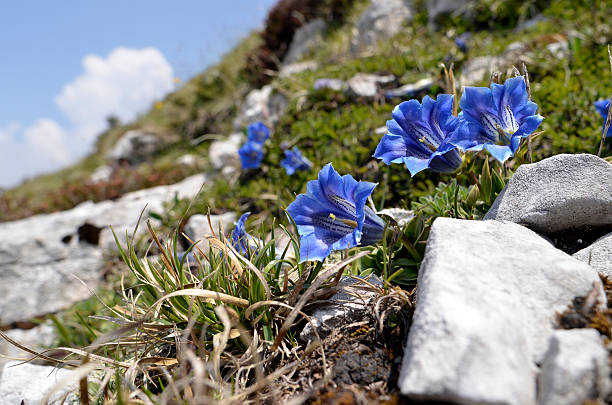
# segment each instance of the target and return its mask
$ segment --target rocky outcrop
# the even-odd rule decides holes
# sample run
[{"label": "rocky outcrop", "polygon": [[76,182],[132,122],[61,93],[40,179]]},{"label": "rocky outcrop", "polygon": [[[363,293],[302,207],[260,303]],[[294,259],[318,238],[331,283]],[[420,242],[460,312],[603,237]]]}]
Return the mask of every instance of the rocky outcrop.
[{"label": "rocky outcrop", "polygon": [[261,88],[250,91],[245,98],[244,103],[240,106],[238,114],[233,124],[237,130],[241,130],[246,126],[257,121],[262,121],[272,126],[277,122],[284,112],[288,104],[288,100],[285,95],[275,90],[272,85],[266,85]]},{"label": "rocky outcrop", "polygon": [[91,295],[89,288],[94,290],[98,284],[103,263],[103,251],[115,248],[115,242],[110,226],[114,228],[120,240],[124,241],[126,231],[132,233],[141,214],[145,219],[150,211],[162,212],[162,204],[176,195],[180,198],[192,197],[198,193],[207,176],[203,175],[195,175],[171,186],[161,186],[130,193],[115,201],[106,201],[98,203],[86,202],[68,211],[36,216],[14,222],[0,223],[0,325],[27,320],[33,317],[60,310]]},{"label": "rocky outcrop", "polygon": [[404,26],[412,20],[414,13],[412,0],[372,0],[371,4],[359,18],[354,29],[353,37],[351,41],[351,51],[357,52],[377,43],[378,41],[389,38],[401,31]]},{"label": "rocky outcrop", "polygon": [[132,130],[125,133],[106,156],[114,164],[119,164],[126,163],[133,166],[148,161],[157,151],[161,145],[161,141],[157,134],[140,130]]},{"label": "rocky outcrop", "polygon": [[438,217],[432,226],[423,263],[419,272],[416,310],[406,346],[399,382],[400,391],[411,398],[466,404],[487,404],[528,405],[536,403],[536,364],[542,361],[548,348],[548,340],[557,322],[557,315],[571,305],[575,297],[588,295],[594,289],[600,305],[604,306],[606,302],[598,275],[592,268],[557,249],[534,232],[517,224],[499,221],[469,221]]},{"label": "rocky outcrop", "polygon": [[240,167],[240,160],[238,151],[245,139],[244,135],[240,132],[237,132],[222,140],[213,141],[210,145],[209,150],[209,160],[214,170],[222,170],[227,167],[230,167],[235,169]]},{"label": "rocky outcrop", "polygon": [[294,63],[304,56],[308,51],[321,44],[323,34],[326,28],[326,24],[324,20],[320,18],[313,19],[315,20],[310,21],[298,29],[294,34],[292,41],[286,54],[283,60],[284,65]]}]

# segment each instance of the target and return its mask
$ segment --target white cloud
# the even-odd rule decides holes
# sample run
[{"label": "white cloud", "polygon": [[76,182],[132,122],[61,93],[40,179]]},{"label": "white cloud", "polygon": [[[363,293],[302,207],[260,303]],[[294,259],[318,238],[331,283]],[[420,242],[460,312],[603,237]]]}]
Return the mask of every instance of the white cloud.
[{"label": "white cloud", "polygon": [[23,131],[23,137],[31,151],[48,158],[52,162],[58,165],[63,165],[71,162],[71,154],[67,144],[67,133],[55,121],[48,119],[40,119],[34,124]]},{"label": "white cloud", "polygon": [[66,114],[71,125],[64,129],[56,122],[50,119],[39,119],[32,125],[22,130],[17,122],[0,128],[0,186],[13,185],[25,177],[60,168],[77,160],[90,149],[97,135],[107,127],[107,116],[114,115],[124,122],[128,122],[136,118],[138,114],[148,109],[154,101],[159,99],[173,89],[173,71],[161,52],[155,48],[133,49],[120,47],[115,49],[105,58],[94,55],[87,55],[83,59],[84,72],[69,83],[65,85],[55,101],[60,110]]},{"label": "white cloud", "polygon": [[84,73],[65,86],[55,100],[58,106],[68,117],[75,127],[76,133],[79,137],[90,140],[106,127],[106,118],[112,114],[124,122],[132,120],[141,112],[150,106],[153,101],[162,97],[173,88],[173,71],[161,52],[154,48],[139,49],[115,48],[105,59],[95,55],[88,55],[83,58]]}]

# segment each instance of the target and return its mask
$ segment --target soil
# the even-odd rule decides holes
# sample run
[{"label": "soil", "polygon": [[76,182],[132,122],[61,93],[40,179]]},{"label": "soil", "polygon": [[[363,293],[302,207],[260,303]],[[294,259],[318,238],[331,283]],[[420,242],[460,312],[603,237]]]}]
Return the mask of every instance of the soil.
[{"label": "soil", "polygon": [[590,246],[594,242],[601,237],[611,232],[612,230],[609,226],[601,227],[586,227],[578,229],[571,229],[556,233],[543,235],[546,237],[552,242],[555,247],[571,255],[586,247]]},{"label": "soil", "polygon": [[320,349],[314,350],[289,378],[279,380],[274,384],[278,394],[276,403],[282,403],[298,395],[307,393],[307,399],[304,403],[313,405],[402,404],[407,403],[398,395],[397,384],[404,346],[411,320],[412,308],[410,302],[404,305],[388,308],[381,329],[374,313],[368,313],[356,323],[335,329],[322,342],[330,375],[327,383],[323,383],[325,374]]}]

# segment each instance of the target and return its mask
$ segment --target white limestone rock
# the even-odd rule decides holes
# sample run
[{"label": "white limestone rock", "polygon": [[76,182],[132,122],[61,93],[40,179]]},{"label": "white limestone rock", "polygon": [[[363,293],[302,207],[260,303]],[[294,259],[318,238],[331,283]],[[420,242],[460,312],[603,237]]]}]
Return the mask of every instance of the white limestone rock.
[{"label": "white limestone rock", "polygon": [[239,149],[246,139],[243,134],[239,132],[230,135],[227,139],[214,141],[210,144],[209,151],[209,160],[212,166],[216,170],[220,170],[227,166],[240,167],[240,160],[238,152]]},{"label": "white limestone rock", "polygon": [[387,98],[402,97],[409,97],[423,92],[429,89],[435,83],[433,78],[423,78],[414,83],[410,83],[399,87],[398,88],[389,90],[385,93]]},{"label": "white limestone rock", "polygon": [[410,398],[466,404],[531,405],[536,404],[536,363],[541,361],[548,347],[548,339],[556,325],[557,314],[563,312],[576,296],[585,296],[595,288],[602,307],[606,301],[598,275],[591,267],[554,248],[551,244],[531,230],[510,222],[492,221],[470,221],[438,217],[432,226],[423,263],[418,278],[417,304],[405,351],[398,385],[402,393]]},{"label": "white limestone rock", "polygon": [[381,40],[387,39],[399,33],[403,29],[404,25],[412,21],[414,13],[414,5],[412,0],[372,0],[371,4],[359,18],[353,31],[353,37],[351,41],[351,51],[356,52],[361,51]]},{"label": "white limestone rock", "polygon": [[596,227],[612,226],[612,165],[597,156],[586,154],[560,154],[532,164],[525,164],[520,166],[497,198],[484,219],[505,220],[521,224],[542,233],[553,233],[573,229],[578,229],[591,226]]},{"label": "white limestone rock", "polygon": [[[28,364],[19,364],[22,362],[10,362],[5,365],[0,376],[0,405],[20,405],[22,402],[26,405],[32,405],[39,404],[46,396],[66,379],[69,379],[75,372],[71,370],[54,368],[56,367]],[[50,396],[48,404],[57,405],[64,403],[78,403],[78,380],[74,380]]]},{"label": "white limestone rock", "polygon": [[305,71],[317,69],[318,65],[317,61],[304,61],[302,62],[298,62],[285,65],[282,66],[279,72],[279,77],[288,77]]},{"label": "white limestone rock", "polygon": [[157,151],[161,145],[161,140],[156,134],[140,130],[132,130],[125,133],[119,140],[107,155],[107,158],[112,161],[118,163],[126,162],[131,165],[135,165],[149,160]]},{"label": "white limestone rock", "polygon": [[378,95],[379,91],[379,86],[391,83],[395,80],[395,76],[391,75],[382,75],[359,73],[347,81],[347,91],[351,96],[372,98]]},{"label": "white limestone rock", "polygon": [[251,90],[247,95],[242,105],[240,106],[238,114],[234,122],[234,126],[237,130],[241,130],[246,126],[257,121],[263,121],[273,126],[284,112],[288,104],[288,100],[285,95],[277,91],[270,85],[266,85],[259,89]]},{"label": "white limestone rock", "polygon": [[113,173],[113,169],[112,167],[108,165],[98,167],[89,177],[89,182],[92,183],[107,182],[111,177]]},{"label": "white limestone rock", "polygon": [[550,344],[544,360],[538,380],[539,393],[538,398],[538,405],[570,405],[583,404],[588,400],[595,401],[599,399],[603,403],[610,390],[610,376],[609,353],[603,345],[602,339],[597,331],[593,329],[572,329],[570,330],[558,330],[553,333],[550,339]]},{"label": "white limestone rock", "polygon": [[[176,195],[180,198],[194,197],[199,191],[206,180],[206,175],[195,175],[173,185],[160,186],[129,193],[117,200],[97,203],[85,202],[68,211],[39,215],[16,221],[0,223],[0,326],[58,311],[91,296],[90,288],[94,291],[99,282],[103,265],[103,252],[109,249],[117,249],[110,227],[114,227],[120,241],[124,243],[126,231],[131,234],[142,212],[145,219],[151,211],[161,212],[163,203]],[[141,223],[140,232],[145,231]]]},{"label": "white limestone rock", "polygon": [[601,274],[612,279],[612,233],[608,233],[608,234],[600,238],[587,247],[573,254],[573,257],[586,263],[587,263]]}]

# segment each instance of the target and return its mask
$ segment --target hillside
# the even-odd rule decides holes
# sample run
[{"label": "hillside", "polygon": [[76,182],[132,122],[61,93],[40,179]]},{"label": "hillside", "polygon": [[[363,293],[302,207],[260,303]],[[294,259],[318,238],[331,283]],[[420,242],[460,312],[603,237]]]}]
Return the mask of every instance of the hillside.
[{"label": "hillside", "polygon": [[[48,310],[34,310],[41,297],[23,299],[32,307],[0,316],[2,330],[35,329],[53,324],[53,346],[65,347],[45,358],[46,362],[78,367],[91,377],[80,382],[96,403],[123,403],[128,394],[144,403],[335,403],[458,403],[557,404],[562,388],[606,374],[590,394],[574,394],[591,403],[612,403],[608,363],[611,333],[612,217],[611,137],[601,144],[605,122],[594,103],[612,95],[612,61],[607,45],[612,42],[612,0],[455,1],[427,0],[280,0],[270,12],[264,28],[244,39],[218,63],[187,82],[132,123],[111,122],[97,140],[95,152],[70,168],[31,179],[0,194],[0,257],[11,278],[22,265],[38,270],[40,251],[64,277],[60,285],[46,289],[75,290],[69,306],[50,302]],[[584,359],[584,378],[559,371],[565,361]],[[296,146],[307,160],[291,174],[285,160]],[[96,298],[67,276],[66,265],[96,290]],[[253,141],[256,121],[269,127],[270,137]],[[414,133],[419,137],[397,148],[399,133]],[[45,245],[47,235],[63,237],[52,249]],[[257,155],[255,168],[245,168],[245,161]],[[254,155],[239,156],[239,148],[248,146]],[[496,104],[482,108],[485,92]],[[495,141],[480,141],[492,133]]]}]

